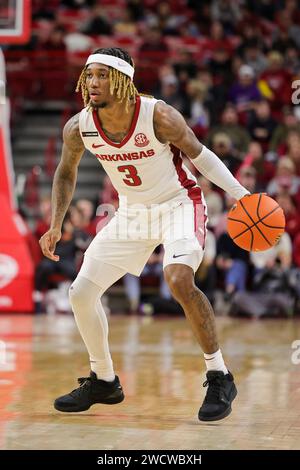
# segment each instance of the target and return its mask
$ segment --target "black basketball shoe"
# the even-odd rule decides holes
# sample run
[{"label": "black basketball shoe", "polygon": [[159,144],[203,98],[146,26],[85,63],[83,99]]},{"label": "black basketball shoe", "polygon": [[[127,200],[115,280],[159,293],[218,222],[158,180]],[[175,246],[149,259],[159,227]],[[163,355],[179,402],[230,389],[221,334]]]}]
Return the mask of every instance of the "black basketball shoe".
[{"label": "black basketball shoe", "polygon": [[88,410],[92,405],[97,403],[108,404],[116,404],[122,402],[124,399],[123,391],[118,377],[116,375],[113,382],[107,382],[103,380],[99,380],[94,372],[90,372],[90,377],[79,378],[78,381],[81,387],[79,387],[68,394],[60,397],[55,400],[54,405],[55,409],[64,412],[78,412]]},{"label": "black basketball shoe", "polygon": [[206,376],[207,378],[203,385],[204,387],[208,386],[206,396],[198,414],[199,421],[214,421],[223,419],[231,413],[231,404],[237,394],[237,391],[232,374],[229,371],[226,375],[221,371],[208,371]]}]

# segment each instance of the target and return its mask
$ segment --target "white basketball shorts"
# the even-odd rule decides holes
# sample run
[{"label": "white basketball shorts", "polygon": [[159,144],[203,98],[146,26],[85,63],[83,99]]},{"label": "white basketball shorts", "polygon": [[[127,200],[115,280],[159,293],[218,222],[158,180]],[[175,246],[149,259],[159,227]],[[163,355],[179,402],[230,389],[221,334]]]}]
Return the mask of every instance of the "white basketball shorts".
[{"label": "white basketball shorts", "polygon": [[98,232],[85,253],[85,260],[81,268],[80,274],[90,279],[88,258],[118,267],[132,274],[139,276],[156,246],[163,244],[164,250],[163,268],[170,264],[184,264],[189,266],[196,272],[203,258],[206,232],[207,214],[204,197],[201,204],[193,203],[190,199],[181,197],[180,199],[172,200],[165,203],[148,207],[141,205],[121,206],[105,227]]}]

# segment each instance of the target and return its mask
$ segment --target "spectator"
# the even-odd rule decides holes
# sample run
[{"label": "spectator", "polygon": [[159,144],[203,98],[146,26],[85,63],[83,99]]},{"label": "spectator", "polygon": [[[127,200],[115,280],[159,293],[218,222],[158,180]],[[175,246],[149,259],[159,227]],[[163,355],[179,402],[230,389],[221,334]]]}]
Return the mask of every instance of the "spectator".
[{"label": "spectator", "polygon": [[104,179],[103,190],[101,194],[101,203],[106,204],[111,204],[113,205],[115,210],[117,209],[119,205],[119,201],[118,194],[116,190],[112,184],[110,179],[107,174],[106,176],[105,174]]},{"label": "spectator", "polygon": [[265,56],[261,50],[259,46],[259,42],[256,38],[252,40],[247,42],[244,47],[242,55],[243,62],[250,66],[254,71],[255,75],[258,76],[266,69],[267,65],[267,60]]},{"label": "spectator", "polygon": [[210,2],[199,2],[199,0],[189,0],[188,5],[194,10],[195,14],[195,18],[196,20],[202,35],[209,37],[210,35],[210,30],[212,22],[211,13]]},{"label": "spectator", "polygon": [[[42,259],[37,267],[35,275],[35,298],[40,300],[42,298],[42,294],[49,286],[51,275],[56,274],[60,274],[70,281],[74,280],[77,274],[77,267],[76,262],[78,250],[82,250],[78,243],[78,233],[76,234],[69,215],[67,215],[63,223],[61,239],[56,248],[56,253],[60,258],[60,264],[46,258]],[[41,309],[40,301],[36,308]]]},{"label": "spectator", "polygon": [[292,246],[290,237],[287,233],[283,233],[279,241],[276,245],[269,249],[265,251],[259,252],[250,252],[250,259],[255,268],[255,272],[257,273],[265,269],[271,269],[275,267],[277,260],[283,270],[289,269],[291,267],[292,255]]},{"label": "spectator", "polygon": [[265,99],[255,104],[254,109],[250,116],[249,122],[247,126],[252,139],[260,143],[264,152],[268,151],[269,143],[270,139],[276,127],[276,121],[272,118],[271,113],[270,105]]},{"label": "spectator", "polygon": [[215,85],[222,86],[227,90],[231,83],[233,78],[232,67],[231,52],[225,47],[220,46],[220,47],[213,49],[211,57],[207,62],[207,66],[209,70],[213,76]]},{"label": "spectator", "polygon": [[293,162],[295,166],[297,175],[300,176],[300,137],[299,130],[298,128],[298,132],[293,131],[289,132],[288,136],[287,137],[287,155]]},{"label": "spectator", "polygon": [[87,248],[92,240],[92,236],[85,230],[86,226],[85,217],[83,211],[75,205],[71,205],[68,212],[67,216],[70,220],[73,227],[73,233],[76,240],[76,245],[78,249],[78,254],[76,262],[76,266],[77,265],[81,264],[82,258],[82,254]]},{"label": "spectator", "polygon": [[262,148],[259,142],[252,141],[249,146],[248,152],[246,154],[244,160],[237,173],[237,177],[239,180],[239,175],[242,169],[252,167],[256,170],[256,174],[257,190],[261,191],[265,190],[267,183],[274,177],[275,173],[275,166],[273,162],[268,160],[264,155]]},{"label": "spectator", "polygon": [[219,157],[231,172],[235,173],[237,169],[240,164],[240,160],[236,157],[232,143],[230,138],[227,134],[223,133],[216,133],[212,140],[212,149]]},{"label": "spectator", "polygon": [[265,43],[261,31],[259,17],[253,14],[248,10],[244,10],[243,15],[241,21],[237,25],[237,30],[239,34],[240,44],[237,50],[238,54],[242,57],[244,53],[246,47],[256,41],[260,50],[263,51],[265,46]]},{"label": "spectator", "polygon": [[49,37],[47,41],[43,43],[43,48],[50,51],[58,51],[65,52],[66,50],[65,36],[66,32],[64,28],[61,26],[55,26],[53,30],[51,32]]},{"label": "spectator", "polygon": [[232,310],[236,313],[245,313],[253,316],[257,318],[265,316],[284,314],[289,316],[293,313],[297,296],[294,282],[291,282],[291,260],[292,248],[291,241],[287,233],[284,232],[278,244],[268,250],[260,252],[251,252],[250,255],[254,267],[253,288],[254,292],[245,292],[241,291],[236,293],[233,299],[232,306]]},{"label": "spectator", "polygon": [[248,272],[249,254],[248,252],[238,247],[226,232],[224,232],[217,241],[217,254],[216,263],[217,267],[224,275],[224,281],[225,299],[229,301],[235,292],[245,290]]},{"label": "spectator", "polygon": [[241,14],[239,2],[232,0],[216,0],[211,3],[211,16],[214,21],[220,21],[224,27],[225,31],[232,34],[235,32],[235,26],[241,16]]},{"label": "spectator", "polygon": [[299,122],[296,117],[294,113],[292,108],[288,106],[283,108],[283,118],[282,122],[278,124],[273,133],[270,144],[270,151],[278,151],[280,146],[285,142],[290,131],[294,131],[299,133]]},{"label": "spectator", "polygon": [[116,190],[112,184],[110,179],[107,174],[104,177],[103,189],[100,194],[99,200],[97,201],[96,220],[96,232],[98,232],[104,228],[114,215],[119,206],[119,199],[118,194]]},{"label": "spectator", "polygon": [[285,105],[289,105],[291,101],[291,74],[283,67],[283,57],[278,51],[270,51],[268,55],[268,68],[261,74],[259,84],[261,91],[265,85],[267,87],[265,95],[270,101],[273,115],[276,117],[280,117],[282,112],[282,107]]},{"label": "spectator", "polygon": [[168,53],[169,49],[163,37],[160,29],[156,26],[153,26],[146,30],[145,39],[141,46],[139,51],[140,55],[146,53],[151,57],[149,54],[160,54],[161,60],[165,58],[167,53]]},{"label": "spectator", "polygon": [[272,46],[272,50],[276,51],[283,55],[284,56],[289,48],[296,48],[297,50],[297,45],[295,41],[290,37],[289,36],[288,31],[285,29],[279,29],[277,36],[273,41]]},{"label": "spectator", "polygon": [[284,66],[287,71],[292,75],[290,76],[299,76],[300,74],[300,56],[299,58],[298,48],[295,46],[290,46],[287,50],[284,57]]},{"label": "spectator", "polygon": [[245,128],[238,124],[238,115],[234,106],[227,104],[221,116],[221,123],[218,125],[213,127],[209,133],[207,139],[207,145],[211,147],[213,138],[216,133],[224,133],[229,136],[233,145],[234,151],[236,156],[242,159],[248,148],[250,140],[249,134]]},{"label": "spectator", "polygon": [[300,214],[292,197],[288,194],[279,194],[276,199],[278,203],[284,212],[286,224],[285,230],[289,235],[292,241],[299,232],[300,234]]},{"label": "spectator", "polygon": [[94,216],[94,207],[92,202],[86,199],[81,199],[77,201],[76,205],[77,209],[81,212],[82,216],[82,225],[81,229],[93,238],[96,234],[97,219]]},{"label": "spectator", "polygon": [[294,23],[295,20],[299,22],[299,8],[296,3],[294,12],[292,12],[291,8],[286,8],[278,12],[276,16],[276,22],[281,30],[287,31],[288,37],[295,41],[299,50],[300,46],[300,29],[299,24]]},{"label": "spectator", "polygon": [[282,157],[277,164],[276,176],[272,179],[267,187],[267,193],[271,196],[275,196],[281,194],[288,194],[295,197],[298,193],[300,188],[300,178],[297,176],[294,162],[288,157]]},{"label": "spectator", "polygon": [[255,193],[256,191],[256,169],[250,166],[243,166],[245,167],[241,167],[238,173],[238,181],[251,193]]},{"label": "spectator", "polygon": [[191,53],[184,49],[179,51],[178,57],[173,65],[176,75],[180,83],[180,88],[185,89],[187,82],[191,79],[195,79],[197,75],[197,67]]},{"label": "spectator", "polygon": [[225,208],[223,212],[219,218],[219,220],[217,224],[214,229],[214,233],[216,237],[217,241],[219,239],[221,235],[227,231],[227,218],[228,212],[236,202],[228,193],[225,193]]},{"label": "spectator", "polygon": [[125,9],[120,9],[119,17],[118,18],[114,25],[114,33],[121,36],[134,36],[138,34],[138,27],[137,23],[133,20],[133,17],[130,9],[128,8],[123,8]]},{"label": "spectator", "polygon": [[211,25],[210,30],[209,38],[205,44],[206,50],[206,54],[208,58],[212,55],[213,51],[220,49],[220,48],[228,50],[229,53],[231,53],[233,48],[230,42],[227,38],[225,34],[224,27],[220,21],[213,21]]},{"label": "spectator", "polygon": [[197,75],[197,80],[201,81],[206,87],[207,91],[206,93],[205,104],[210,116],[210,125],[215,126],[219,121],[219,116],[224,108],[227,101],[227,90],[222,86],[216,85],[214,84],[212,75],[207,68],[202,68]]},{"label": "spectator", "polygon": [[158,80],[160,67],[162,67],[166,61],[169,51],[168,46],[158,26],[152,26],[146,29],[144,36],[145,38],[139,49],[138,56],[143,68],[140,69],[139,75],[143,85],[147,90],[152,92],[158,85]]},{"label": "spectator", "polygon": [[293,260],[297,268],[300,268],[300,233],[298,233],[295,237],[293,244]]},{"label": "spectator", "polygon": [[162,1],[164,2],[159,2],[158,6],[156,10],[158,25],[159,29],[161,30],[164,35],[178,35],[179,28],[185,23],[186,19],[185,15],[180,14],[179,12],[173,13],[170,4],[166,1]]},{"label": "spectator", "polygon": [[37,239],[38,241],[44,233],[49,229],[51,220],[51,196],[47,195],[42,197],[39,205],[39,209],[40,215],[36,222],[35,232],[34,232]]},{"label": "spectator", "polygon": [[161,81],[161,86],[160,93],[158,93],[158,98],[164,101],[168,104],[174,107],[183,114],[185,106],[184,98],[179,91],[178,85],[178,81],[175,75],[168,75],[163,77]]},{"label": "spectator", "polygon": [[188,101],[185,114],[189,119],[188,121],[190,126],[197,129],[193,129],[197,136],[197,131],[198,127],[202,130],[202,136],[205,133],[209,125],[209,116],[207,111],[205,107],[205,100],[207,91],[207,87],[199,80],[190,80],[187,84],[187,88],[186,90]]},{"label": "spectator", "polygon": [[83,33],[89,35],[111,35],[113,32],[112,26],[104,15],[103,10],[100,6],[96,5],[91,9],[90,13],[90,17],[87,23],[82,30]]},{"label": "spectator", "polygon": [[229,94],[229,100],[236,105],[238,113],[243,113],[247,112],[253,108],[253,104],[261,100],[261,94],[256,84],[254,70],[248,65],[245,64],[240,67],[238,74],[238,81],[234,83],[230,89]]}]

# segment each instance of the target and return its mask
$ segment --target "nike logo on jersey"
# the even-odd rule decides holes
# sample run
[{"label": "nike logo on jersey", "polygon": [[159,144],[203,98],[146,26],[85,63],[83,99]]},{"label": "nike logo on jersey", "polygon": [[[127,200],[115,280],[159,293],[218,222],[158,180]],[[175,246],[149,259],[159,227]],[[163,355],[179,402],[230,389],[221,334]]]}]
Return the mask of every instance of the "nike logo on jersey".
[{"label": "nike logo on jersey", "polygon": [[173,254],[173,258],[177,258],[180,257],[185,256],[188,254],[183,254],[177,255]]},{"label": "nike logo on jersey", "polygon": [[106,144],[100,144],[98,145],[93,143],[92,146],[92,148],[98,148],[103,146]]}]

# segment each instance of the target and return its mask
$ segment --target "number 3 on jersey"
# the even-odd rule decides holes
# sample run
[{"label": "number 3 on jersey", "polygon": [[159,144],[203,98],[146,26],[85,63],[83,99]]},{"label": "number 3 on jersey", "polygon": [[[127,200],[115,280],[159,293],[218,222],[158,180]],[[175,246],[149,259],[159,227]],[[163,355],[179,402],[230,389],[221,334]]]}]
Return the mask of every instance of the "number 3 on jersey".
[{"label": "number 3 on jersey", "polygon": [[125,177],[123,180],[126,185],[131,186],[138,186],[142,184],[142,182],[139,176],[138,176],[136,167],[132,165],[124,165],[117,167],[118,171],[125,173]]}]

